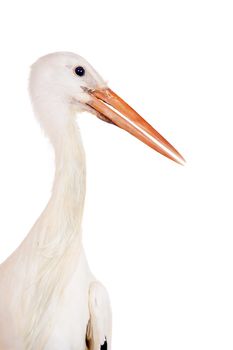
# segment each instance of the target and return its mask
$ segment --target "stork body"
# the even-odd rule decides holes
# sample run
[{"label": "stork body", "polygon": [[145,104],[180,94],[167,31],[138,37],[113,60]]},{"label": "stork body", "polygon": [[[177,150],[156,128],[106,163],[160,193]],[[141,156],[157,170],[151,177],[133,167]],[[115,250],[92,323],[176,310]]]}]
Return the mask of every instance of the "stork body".
[{"label": "stork body", "polygon": [[[9,350],[111,350],[111,313],[108,295],[104,287],[98,282],[90,271],[82,244],[81,226],[85,196],[86,176],[85,157],[80,134],[75,118],[76,113],[85,110],[95,114],[101,119],[123,128],[159,152],[178,162],[182,162],[183,158],[173,147],[121,99],[108,88],[103,80],[89,64],[80,56],[69,53],[54,53],[39,59],[32,67],[30,82],[30,92],[35,114],[50,139],[55,151],[56,169],[52,195],[45,209],[23,242],[0,267],[0,349]],[[121,115],[127,115],[125,120]]]},{"label": "stork body", "polygon": [[[74,120],[70,119],[70,123],[67,127],[67,131],[63,130],[62,139],[55,145],[56,163],[56,171],[52,196],[47,206],[27,237],[19,247],[0,267],[0,349],[25,350],[25,346],[29,349],[63,350],[74,349],[81,350],[86,349],[86,338],[98,315],[98,305],[94,308],[92,299],[102,306],[104,318],[107,318],[107,328],[96,332],[96,341],[100,343],[92,349],[100,349],[100,345],[104,343],[105,337],[109,339],[109,348],[111,335],[110,330],[111,320],[110,309],[106,293],[101,285],[97,283],[88,266],[82,245],[81,234],[81,223],[85,193],[85,158],[79,131]],[[90,343],[95,341],[90,334]],[[104,319],[98,322],[105,322]]]}]

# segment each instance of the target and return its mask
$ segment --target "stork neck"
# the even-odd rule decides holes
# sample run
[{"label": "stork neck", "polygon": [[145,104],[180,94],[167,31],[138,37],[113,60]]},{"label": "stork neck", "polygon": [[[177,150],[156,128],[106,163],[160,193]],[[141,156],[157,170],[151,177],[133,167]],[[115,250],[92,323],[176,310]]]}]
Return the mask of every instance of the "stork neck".
[{"label": "stork neck", "polygon": [[[44,342],[49,332],[51,324],[51,320],[46,318],[47,316],[48,304],[52,310],[51,314],[54,317],[59,299],[63,292],[76,268],[81,249],[81,225],[85,195],[85,157],[80,135],[79,130],[74,120],[70,120],[70,124],[65,127],[64,131],[54,143],[55,149],[56,169],[52,195],[50,201],[28,237],[29,244],[32,243],[24,255],[28,269],[25,281],[25,290],[29,292],[24,295],[23,304],[27,313],[24,330],[27,344],[27,349],[31,349],[35,345],[35,341],[39,343],[38,348],[44,348]],[[37,337],[39,333],[45,337]]]},{"label": "stork neck", "polygon": [[56,216],[60,215],[60,217],[76,227],[77,227],[77,224],[81,224],[85,197],[86,179],[85,156],[80,133],[75,121],[67,125],[60,139],[56,144],[55,149],[56,169],[51,201],[52,206],[56,211]]}]

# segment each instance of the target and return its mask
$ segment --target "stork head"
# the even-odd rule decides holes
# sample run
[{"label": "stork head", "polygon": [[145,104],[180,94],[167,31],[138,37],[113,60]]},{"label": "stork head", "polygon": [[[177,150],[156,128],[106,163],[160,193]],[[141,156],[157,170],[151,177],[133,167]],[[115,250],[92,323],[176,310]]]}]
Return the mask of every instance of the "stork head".
[{"label": "stork head", "polygon": [[60,134],[62,134],[76,112],[87,111],[91,112],[101,119],[117,126],[125,130],[155,150],[174,161],[181,164],[184,164],[184,159],[178,151],[165,139],[133,109],[116,94],[108,88],[107,84],[88,62],[80,56],[72,53],[62,52],[45,55],[32,65],[29,88],[31,97],[35,112],[42,126],[53,141]]}]

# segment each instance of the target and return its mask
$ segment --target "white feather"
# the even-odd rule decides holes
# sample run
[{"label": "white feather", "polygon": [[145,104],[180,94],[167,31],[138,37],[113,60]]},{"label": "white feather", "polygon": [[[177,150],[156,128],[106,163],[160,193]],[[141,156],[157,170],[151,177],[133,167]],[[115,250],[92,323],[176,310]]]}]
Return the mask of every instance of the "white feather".
[{"label": "white feather", "polygon": [[[71,349],[86,350],[86,330],[90,318],[89,303],[89,288],[94,279],[88,267],[82,245],[81,225],[84,205],[86,180],[85,157],[80,135],[75,119],[75,113],[83,110],[88,97],[83,87],[90,89],[105,86],[105,82],[87,62],[79,56],[71,53],[54,53],[46,56],[38,60],[32,67],[30,79],[30,94],[36,116],[45,132],[50,139],[55,151],[56,168],[53,188],[51,197],[47,206],[23,242],[17,249],[0,267],[0,349],[9,350],[38,350]],[[73,70],[78,65],[85,66],[86,73],[84,77],[76,77]]]}]

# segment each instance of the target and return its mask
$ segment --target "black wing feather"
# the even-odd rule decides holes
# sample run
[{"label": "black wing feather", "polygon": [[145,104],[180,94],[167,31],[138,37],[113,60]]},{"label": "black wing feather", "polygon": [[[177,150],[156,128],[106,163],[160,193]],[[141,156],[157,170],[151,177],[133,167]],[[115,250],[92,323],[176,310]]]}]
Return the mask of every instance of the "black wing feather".
[{"label": "black wing feather", "polygon": [[108,346],[107,345],[107,341],[106,339],[103,345],[101,345],[100,350],[107,350]]}]

